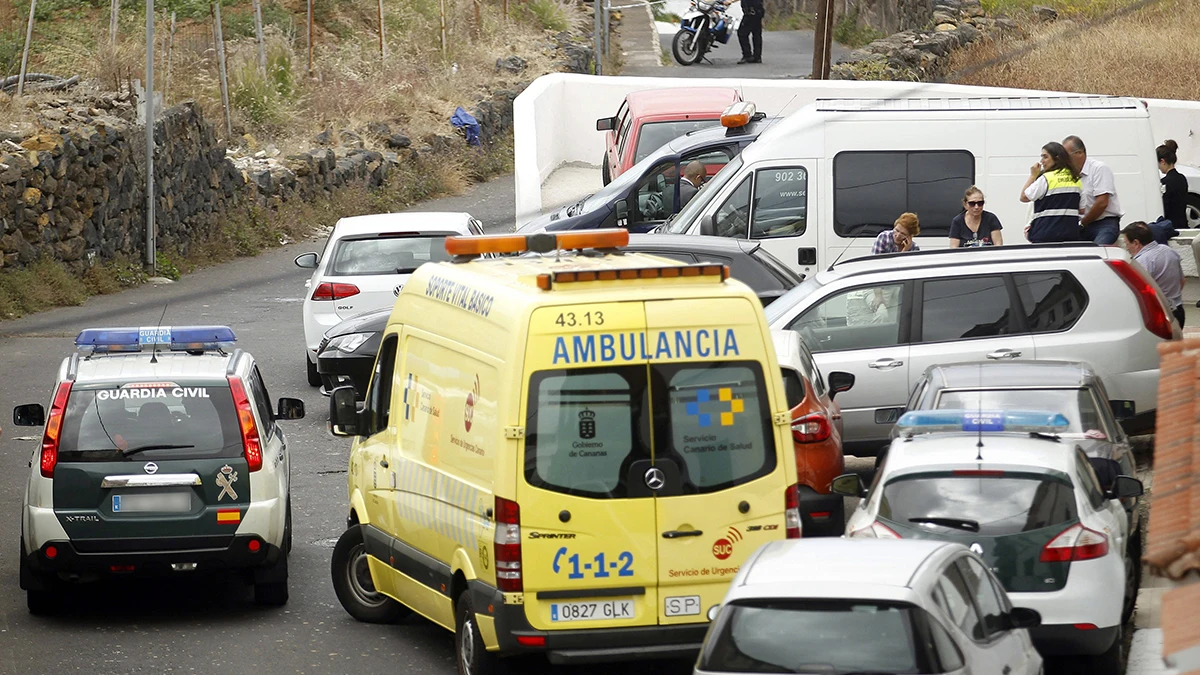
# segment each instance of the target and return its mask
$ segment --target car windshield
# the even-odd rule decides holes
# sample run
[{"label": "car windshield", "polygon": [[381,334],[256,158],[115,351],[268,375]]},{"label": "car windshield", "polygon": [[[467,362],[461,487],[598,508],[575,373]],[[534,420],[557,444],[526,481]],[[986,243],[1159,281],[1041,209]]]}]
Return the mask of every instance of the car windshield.
[{"label": "car windshield", "polygon": [[935,407],[941,409],[986,410],[1001,410],[1014,409],[1047,411],[1060,413],[1068,419],[1069,425],[1065,430],[1066,434],[1087,435],[1091,437],[1106,437],[1107,433],[1103,419],[1096,407],[1091,392],[1086,388],[1057,388],[1037,389],[1021,388],[1017,389],[971,390],[944,390],[938,393]]},{"label": "car windshield", "polygon": [[914,636],[914,615],[921,610],[906,604],[851,600],[812,601],[808,600],[758,600],[731,604],[723,608],[714,634],[710,634],[697,670],[712,672],[763,673],[826,673],[834,675],[852,673],[934,673],[917,653]]},{"label": "car windshield", "polygon": [[791,313],[792,309],[799,304],[807,297],[821,288],[823,284],[817,280],[817,276],[813,275],[804,280],[801,284],[790,290],[765,308],[766,317],[769,325],[773,325],[776,320]]},{"label": "car windshield", "polygon": [[718,117],[704,120],[686,120],[665,122],[647,123],[642,125],[639,134],[634,160],[640,162],[666,144],[678,137],[693,131],[716,126],[720,121]]},{"label": "car windshield", "polygon": [[410,236],[384,236],[343,239],[338,242],[327,275],[332,276],[344,276],[406,274],[413,273],[422,263],[445,261],[451,259],[445,250],[445,234],[432,235],[414,233]]},{"label": "car windshield", "polygon": [[879,518],[904,526],[918,525],[943,530],[949,526],[928,521],[965,522],[972,524],[970,533],[985,536],[1010,535],[1065,524],[1074,520],[1077,514],[1073,487],[1064,479],[1060,480],[1050,476],[982,475],[932,475],[901,476],[885,485],[879,506]]},{"label": "car windshield", "polygon": [[737,176],[743,163],[740,153],[728,163],[712,178],[703,185],[697,195],[690,200],[678,214],[668,221],[667,232],[683,235],[689,229],[705,206],[707,199],[706,195],[712,195],[718,193],[725,184]]},{"label": "car windshield", "polygon": [[229,386],[200,386],[161,382],[151,382],[88,388],[72,388],[64,417],[60,451],[60,462],[84,462],[165,459],[237,457],[243,453],[242,440],[236,412]]}]

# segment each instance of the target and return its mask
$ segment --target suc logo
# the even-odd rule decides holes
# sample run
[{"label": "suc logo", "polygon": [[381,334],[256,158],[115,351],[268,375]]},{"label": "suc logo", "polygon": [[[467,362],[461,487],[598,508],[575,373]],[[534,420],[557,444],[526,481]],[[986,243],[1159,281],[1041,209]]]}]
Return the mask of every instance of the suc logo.
[{"label": "suc logo", "polygon": [[737,528],[730,526],[725,535],[725,536],[715,541],[712,546],[712,552],[715,558],[719,560],[726,560],[732,555],[734,548],[734,544],[742,540],[743,536]]}]

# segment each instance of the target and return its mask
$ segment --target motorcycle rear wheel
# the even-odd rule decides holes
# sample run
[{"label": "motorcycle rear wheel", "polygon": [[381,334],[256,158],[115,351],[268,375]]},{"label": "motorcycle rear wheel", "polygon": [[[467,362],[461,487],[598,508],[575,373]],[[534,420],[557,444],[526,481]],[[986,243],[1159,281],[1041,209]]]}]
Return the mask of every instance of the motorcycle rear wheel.
[{"label": "motorcycle rear wheel", "polygon": [[692,65],[700,61],[704,57],[703,39],[698,33],[680,29],[675,35],[672,42],[672,54],[678,63],[685,66]]}]

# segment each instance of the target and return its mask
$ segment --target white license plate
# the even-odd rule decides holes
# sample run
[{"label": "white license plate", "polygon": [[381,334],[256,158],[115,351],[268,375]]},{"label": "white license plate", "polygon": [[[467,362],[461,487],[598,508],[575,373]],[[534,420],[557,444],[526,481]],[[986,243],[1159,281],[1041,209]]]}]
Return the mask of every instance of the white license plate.
[{"label": "white license plate", "polygon": [[114,513],[181,513],[190,511],[192,506],[191,493],[183,492],[176,493],[144,494],[112,494],[112,509]]},{"label": "white license plate", "polygon": [[603,620],[630,620],[634,618],[634,603],[632,599],[550,603],[551,622]]},{"label": "white license plate", "polygon": [[665,598],[664,607],[666,616],[691,616],[700,614],[701,605],[700,596],[694,595],[692,596],[674,596]]}]

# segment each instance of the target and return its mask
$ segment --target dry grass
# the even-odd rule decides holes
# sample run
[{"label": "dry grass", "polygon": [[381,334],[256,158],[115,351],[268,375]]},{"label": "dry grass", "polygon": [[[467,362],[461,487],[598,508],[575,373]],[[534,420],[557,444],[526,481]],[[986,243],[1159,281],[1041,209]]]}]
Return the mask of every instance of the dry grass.
[{"label": "dry grass", "polygon": [[1130,4],[1135,0],[980,0],[984,10],[990,15],[1002,14],[1017,15],[1030,12],[1032,7],[1036,5],[1051,7],[1059,12],[1060,16],[1072,18],[1085,17],[1097,17],[1122,8]]},{"label": "dry grass", "polygon": [[[1030,38],[1040,44],[1024,55],[979,70],[954,81],[969,84],[1200,101],[1200,32],[1182,28],[1200,26],[1200,3],[1195,0],[1163,0],[1110,21],[1089,27],[1075,28],[1058,24],[1043,24]],[[954,57],[951,70],[958,71],[989,62],[1020,46],[1017,42],[996,42],[964,51]]]}]

